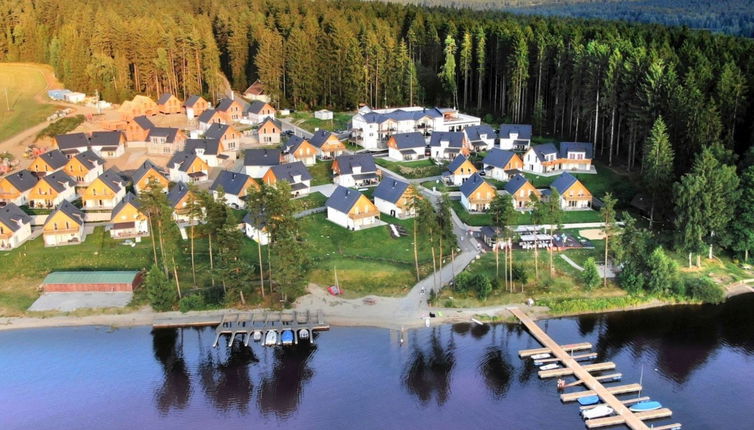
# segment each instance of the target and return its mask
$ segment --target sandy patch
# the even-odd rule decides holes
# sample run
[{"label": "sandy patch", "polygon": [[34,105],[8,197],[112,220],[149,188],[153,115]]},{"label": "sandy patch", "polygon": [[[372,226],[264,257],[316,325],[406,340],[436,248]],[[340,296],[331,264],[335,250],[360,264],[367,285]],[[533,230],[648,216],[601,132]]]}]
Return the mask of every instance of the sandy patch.
[{"label": "sandy patch", "polygon": [[600,229],[586,229],[584,230],[580,230],[579,232],[580,236],[590,240],[604,240],[605,237],[603,231]]}]

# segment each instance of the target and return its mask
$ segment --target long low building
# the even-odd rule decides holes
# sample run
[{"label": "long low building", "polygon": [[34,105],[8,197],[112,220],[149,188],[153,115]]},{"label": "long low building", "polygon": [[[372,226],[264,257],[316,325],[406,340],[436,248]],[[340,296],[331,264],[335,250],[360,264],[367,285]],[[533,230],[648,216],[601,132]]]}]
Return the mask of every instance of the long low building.
[{"label": "long low building", "polygon": [[131,292],[137,288],[141,283],[142,279],[142,273],[137,271],[62,271],[49,273],[42,284],[44,292]]}]

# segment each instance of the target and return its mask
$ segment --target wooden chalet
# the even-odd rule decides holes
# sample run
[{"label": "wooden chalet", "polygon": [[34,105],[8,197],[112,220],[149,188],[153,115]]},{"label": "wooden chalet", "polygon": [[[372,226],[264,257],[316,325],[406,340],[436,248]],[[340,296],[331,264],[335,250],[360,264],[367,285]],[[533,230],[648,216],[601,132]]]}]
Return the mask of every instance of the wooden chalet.
[{"label": "wooden chalet", "polygon": [[85,215],[81,210],[68,201],[63,201],[58,208],[51,213],[47,218],[43,227],[43,239],[46,246],[55,246],[79,244],[85,240]]},{"label": "wooden chalet", "polygon": [[163,114],[178,114],[182,113],[183,105],[180,99],[175,96],[171,94],[165,93],[160,96],[157,101],[157,107],[159,112]]}]

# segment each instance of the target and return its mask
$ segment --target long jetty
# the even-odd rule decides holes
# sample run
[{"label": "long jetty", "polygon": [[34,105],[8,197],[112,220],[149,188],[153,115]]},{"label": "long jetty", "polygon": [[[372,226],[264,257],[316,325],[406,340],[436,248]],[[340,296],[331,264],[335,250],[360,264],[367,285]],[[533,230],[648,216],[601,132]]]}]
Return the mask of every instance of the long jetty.
[{"label": "long jetty", "polygon": [[[590,349],[592,344],[585,343],[561,346],[552,339],[525,313],[517,307],[510,307],[509,311],[524,324],[530,333],[545,348],[523,350],[518,353],[523,358],[542,353],[549,353],[559,360],[563,368],[539,372],[540,378],[570,375],[575,376],[579,382],[585,386],[587,390],[574,393],[568,393],[561,395],[561,401],[566,402],[576,400],[581,397],[592,395],[596,395],[617,414],[601,418],[590,419],[585,422],[586,426],[591,429],[624,424],[633,430],[646,430],[650,428],[642,421],[670,417],[672,413],[671,409],[663,408],[652,411],[633,413],[624,402],[615,397],[618,394],[641,391],[639,383],[607,388],[594,376],[589,372],[615,369],[615,364],[611,362],[588,365],[582,365],[568,352]],[[680,428],[680,424],[674,424],[663,428]]]}]

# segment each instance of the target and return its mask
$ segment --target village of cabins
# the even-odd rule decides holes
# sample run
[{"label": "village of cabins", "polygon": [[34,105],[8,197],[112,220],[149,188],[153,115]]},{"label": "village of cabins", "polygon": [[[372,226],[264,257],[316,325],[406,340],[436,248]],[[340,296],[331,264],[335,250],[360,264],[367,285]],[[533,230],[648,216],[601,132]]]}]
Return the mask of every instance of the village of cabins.
[{"label": "village of cabins", "polygon": [[[353,115],[346,133],[317,130],[309,138],[286,132],[277,113],[257,81],[241,97],[223,98],[214,107],[202,96],[193,95],[182,101],[172,94],[161,95],[157,101],[141,94],[117,107],[120,120],[109,122],[103,130],[55,135],[49,150],[36,156],[27,168],[9,173],[0,180],[0,250],[10,250],[42,234],[45,246],[79,245],[96,225],[104,225],[112,238],[137,241],[150,234],[146,216],[141,210],[137,196],[153,180],[162,186],[174,211],[173,218],[182,230],[196,220],[189,219],[185,209],[190,197],[190,182],[216,193],[222,188],[227,205],[244,211],[247,190],[262,182],[273,186],[280,181],[288,182],[294,199],[312,193],[310,168],[319,162],[331,161],[332,184],[317,190],[327,197],[325,205],[328,220],[351,231],[382,225],[380,213],[404,219],[414,216],[409,181],[376,165],[376,156],[400,163],[429,159],[448,168],[437,181],[458,189],[453,195],[470,214],[486,212],[497,193],[510,193],[515,210],[530,211],[532,198],[549,199],[550,189],[537,189],[522,173],[557,177],[550,187],[557,189],[563,210],[591,210],[592,194],[571,172],[594,173],[592,143],[566,142],[532,145],[532,126],[524,124],[501,124],[497,131],[477,118],[448,108],[409,107],[378,109],[363,107]],[[241,227],[249,238],[267,245],[269,237],[250,222],[257,217],[246,216]],[[186,128],[156,126],[155,117],[184,116]],[[120,164],[132,151],[145,155],[137,168],[125,168]],[[362,148],[357,151],[347,151],[344,139]],[[498,190],[487,178],[506,183]],[[485,153],[483,159],[475,164],[471,155]],[[363,191],[372,186],[371,199]],[[247,125],[253,126],[243,133],[238,130]]]}]

